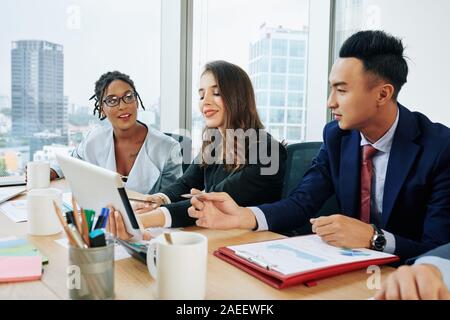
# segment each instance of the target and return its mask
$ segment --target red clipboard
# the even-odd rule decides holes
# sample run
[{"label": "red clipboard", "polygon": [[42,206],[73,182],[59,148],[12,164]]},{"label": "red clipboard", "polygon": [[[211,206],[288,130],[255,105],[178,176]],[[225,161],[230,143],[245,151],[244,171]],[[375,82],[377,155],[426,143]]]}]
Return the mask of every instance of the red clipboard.
[{"label": "red clipboard", "polygon": [[381,258],[336,265],[323,268],[286,275],[273,270],[269,270],[247,260],[235,254],[233,250],[226,247],[222,247],[214,252],[215,256],[241,269],[271,286],[277,289],[282,289],[299,284],[314,285],[314,282],[318,280],[356,270],[365,268],[372,265],[382,265],[398,261],[399,257],[395,256],[386,258]]}]

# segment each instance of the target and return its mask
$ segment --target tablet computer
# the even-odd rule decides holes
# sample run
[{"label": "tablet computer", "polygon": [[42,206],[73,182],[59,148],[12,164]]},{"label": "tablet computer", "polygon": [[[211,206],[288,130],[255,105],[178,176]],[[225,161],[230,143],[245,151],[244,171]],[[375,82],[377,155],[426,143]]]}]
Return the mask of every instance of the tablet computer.
[{"label": "tablet computer", "polygon": [[61,168],[73,194],[80,207],[96,211],[96,216],[100,215],[101,209],[109,205],[113,206],[116,210],[120,211],[122,215],[126,229],[133,237],[132,241],[137,241],[142,239],[142,227],[136,218],[126,192],[124,183],[121,178],[120,174],[97,166],[82,160],[74,158],[70,156],[60,154],[56,154],[56,158]]}]

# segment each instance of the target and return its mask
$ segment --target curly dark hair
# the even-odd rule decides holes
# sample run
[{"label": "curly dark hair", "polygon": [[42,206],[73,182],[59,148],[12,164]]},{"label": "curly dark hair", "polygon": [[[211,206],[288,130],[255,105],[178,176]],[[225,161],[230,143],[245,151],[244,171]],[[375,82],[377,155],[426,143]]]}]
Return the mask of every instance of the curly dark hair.
[{"label": "curly dark hair", "polygon": [[95,93],[89,100],[95,99],[95,103],[93,112],[94,116],[97,112],[100,120],[106,119],[106,115],[102,117],[101,112],[101,106],[105,92],[108,87],[112,82],[116,80],[120,80],[125,82],[130,85],[136,94],[141,106],[145,111],[145,108],[139,95],[135,87],[133,80],[126,74],[122,73],[118,71],[111,71],[113,72],[108,72],[104,74],[96,81],[95,86]]}]

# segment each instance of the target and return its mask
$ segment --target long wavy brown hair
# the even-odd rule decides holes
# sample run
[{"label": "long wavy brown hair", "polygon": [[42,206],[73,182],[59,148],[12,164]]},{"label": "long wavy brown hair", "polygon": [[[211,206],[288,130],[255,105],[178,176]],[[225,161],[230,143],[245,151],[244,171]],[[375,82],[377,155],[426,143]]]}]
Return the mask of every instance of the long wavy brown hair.
[{"label": "long wavy brown hair", "polygon": [[[249,129],[254,129],[258,132],[264,128],[257,111],[254,90],[250,79],[246,72],[238,66],[225,61],[214,61],[206,64],[203,71],[202,76],[209,72],[214,76],[225,107],[225,129],[242,129],[245,131]],[[203,131],[202,158],[202,166],[207,166],[204,156],[205,149],[213,142],[211,138],[210,129],[205,127]],[[224,144],[222,147],[222,160],[227,171],[234,171],[239,169],[246,163],[236,161],[232,164],[226,164],[226,157],[227,151]],[[233,158],[237,160],[238,156],[238,150],[242,150],[243,147],[245,151],[245,162],[248,160],[248,138],[244,146],[240,146],[239,141],[235,139],[234,148],[228,152],[233,152]],[[226,132],[224,132],[222,137],[222,141],[226,141]],[[217,127],[212,130],[219,130]]]}]

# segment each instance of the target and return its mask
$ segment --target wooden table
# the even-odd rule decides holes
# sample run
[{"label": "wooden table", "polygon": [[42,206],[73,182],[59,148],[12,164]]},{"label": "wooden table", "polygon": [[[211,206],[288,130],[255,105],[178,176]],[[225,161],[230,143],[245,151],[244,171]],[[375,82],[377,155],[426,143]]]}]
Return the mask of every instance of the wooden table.
[{"label": "wooden table", "polygon": [[[348,273],[319,281],[317,286],[309,288],[303,285],[299,285],[282,290],[275,289],[235,267],[215,257],[212,253],[219,247],[259,241],[283,238],[284,236],[270,232],[253,232],[241,230],[218,231],[192,227],[186,229],[204,234],[208,239],[207,299],[235,299],[239,300],[256,299],[364,299],[372,297],[375,291],[368,288],[366,283],[370,275],[366,273],[365,269]],[[44,271],[41,281],[6,284],[0,284],[0,299],[68,299],[68,290],[66,286],[68,259],[68,250],[54,241],[63,237],[63,233],[48,237],[27,236],[27,223],[15,223],[0,212],[0,237],[14,236],[26,238],[32,243],[45,255],[49,258],[49,264],[44,267]],[[129,258],[115,262],[115,289],[116,299],[155,299],[156,286],[154,280],[150,276],[146,266],[141,262],[133,258]],[[64,181],[53,182],[51,186],[67,191],[67,187]],[[390,267],[381,267],[383,278],[395,270]]]}]

